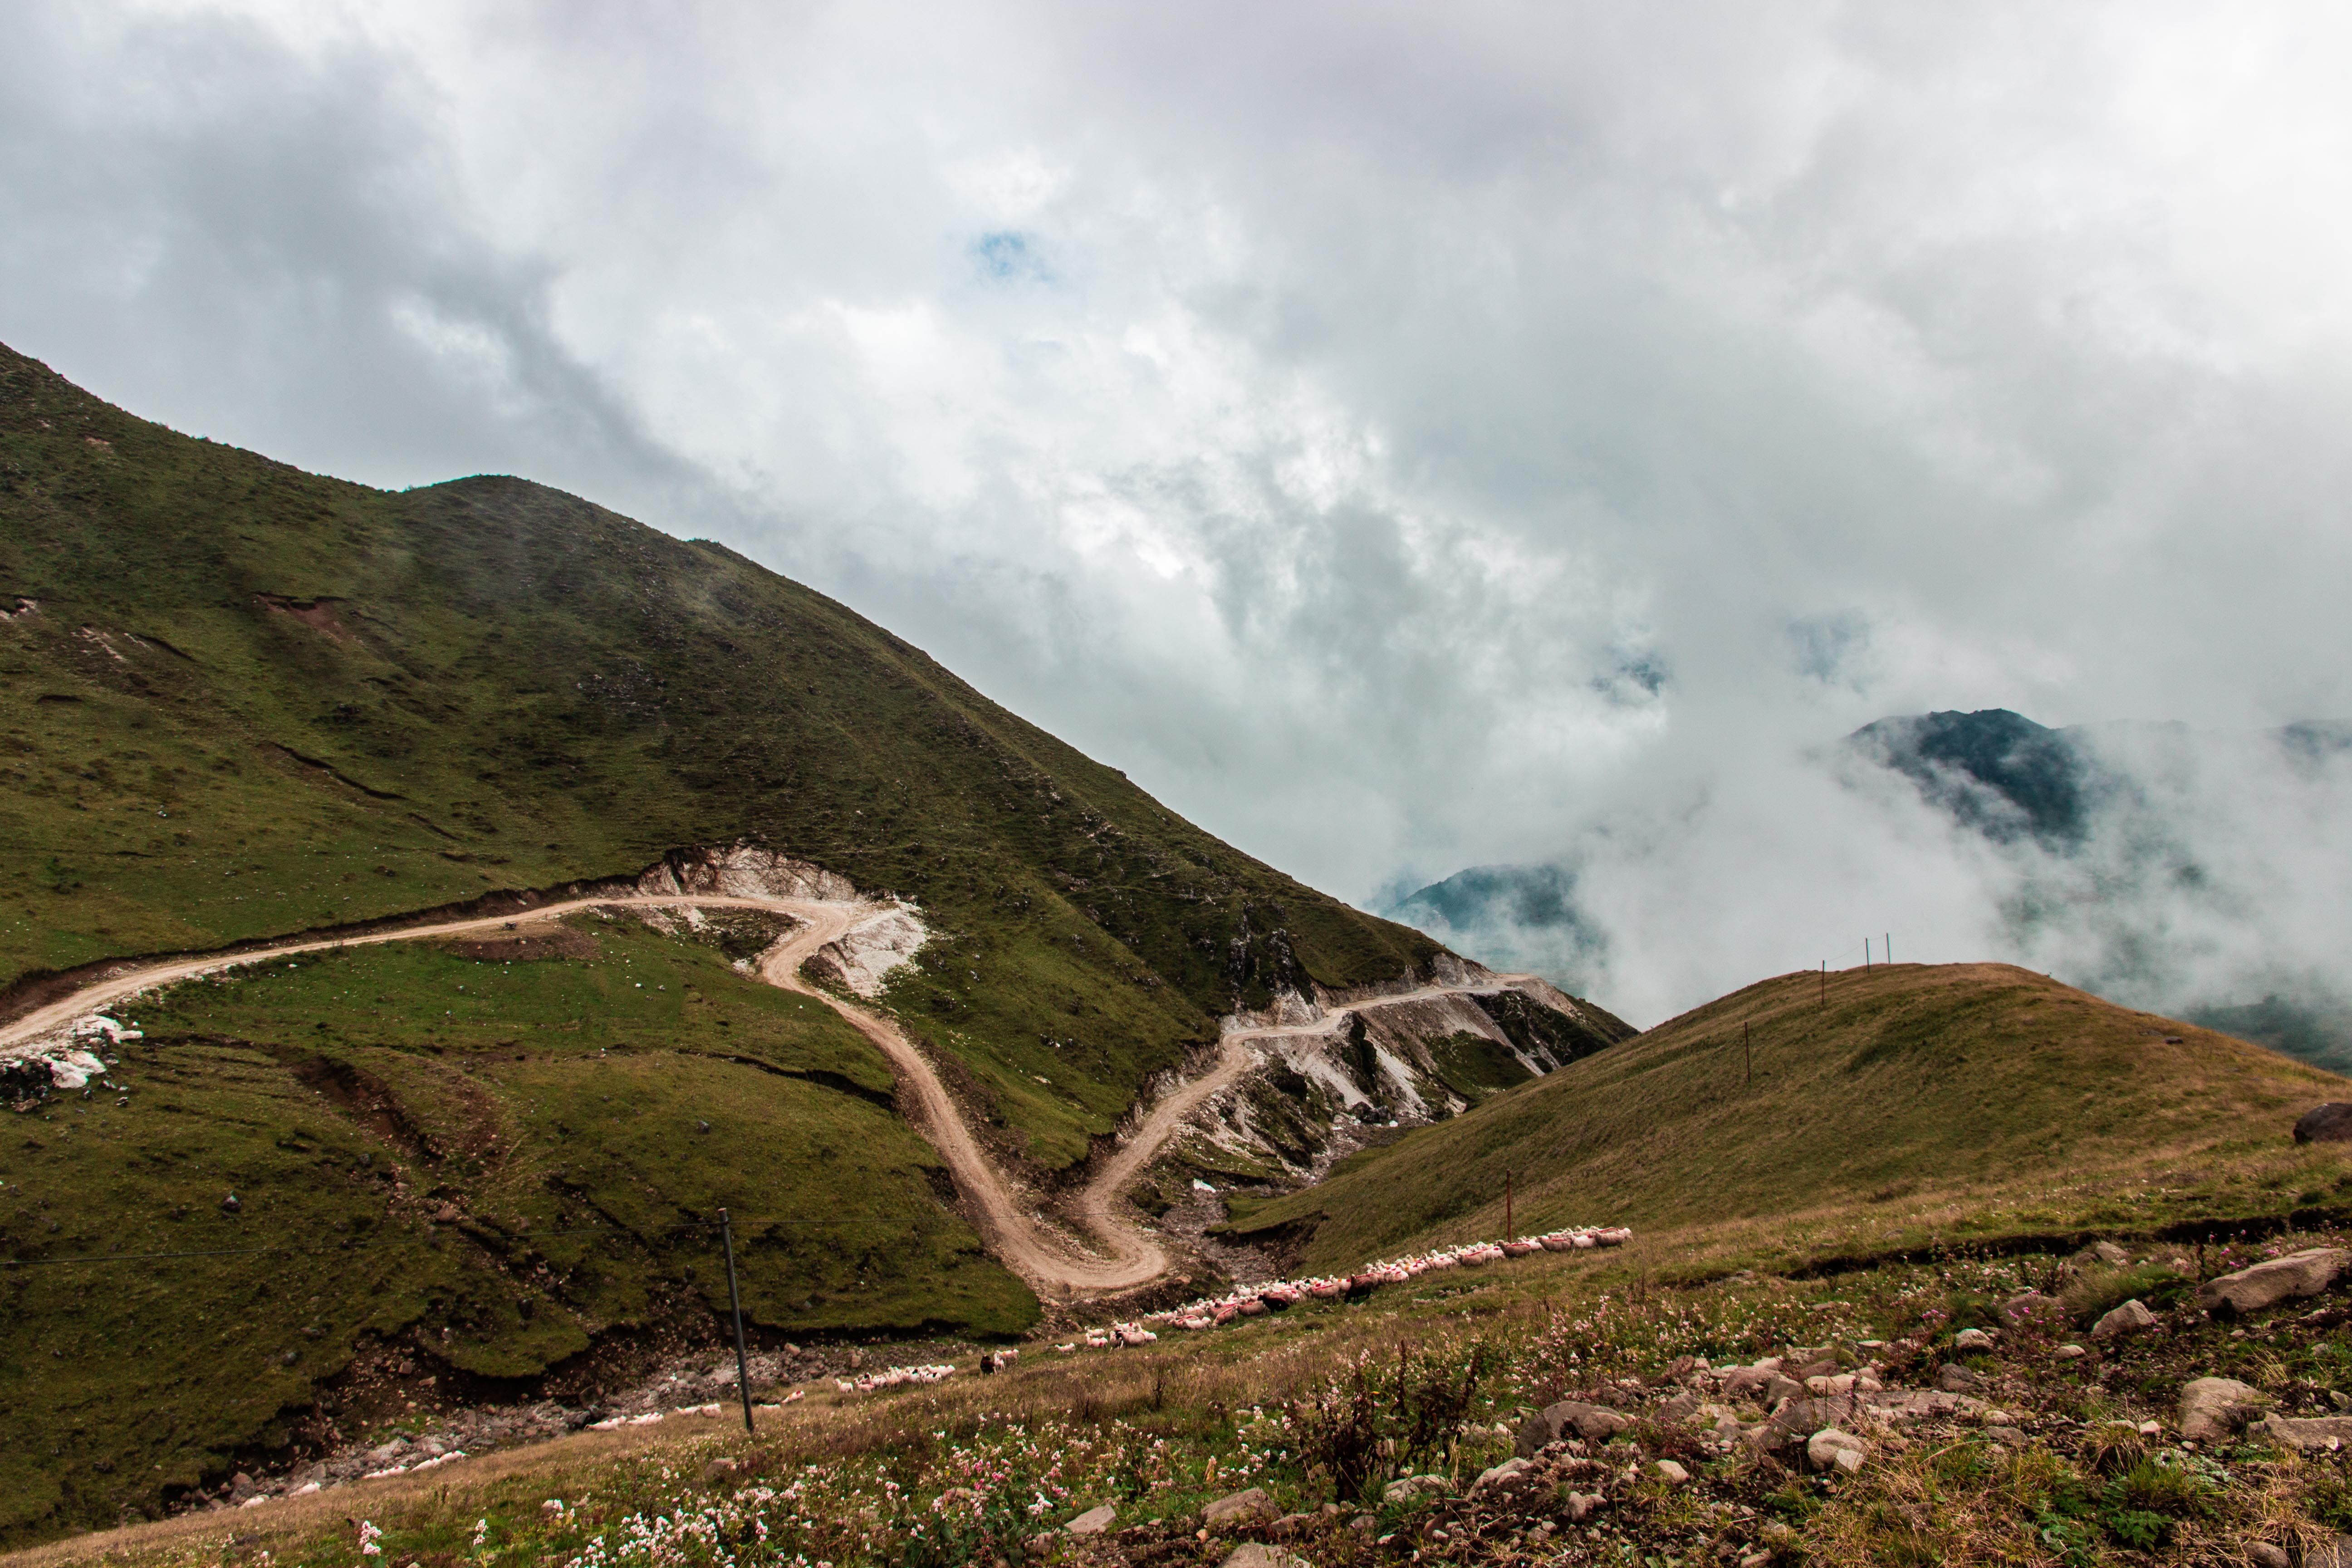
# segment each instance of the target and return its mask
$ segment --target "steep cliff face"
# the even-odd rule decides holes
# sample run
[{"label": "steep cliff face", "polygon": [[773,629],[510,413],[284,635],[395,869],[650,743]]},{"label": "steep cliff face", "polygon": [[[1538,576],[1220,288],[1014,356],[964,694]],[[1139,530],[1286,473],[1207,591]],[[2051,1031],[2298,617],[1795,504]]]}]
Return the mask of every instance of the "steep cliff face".
[{"label": "steep cliff face", "polygon": [[1635,1031],[1605,1011],[1532,977],[1503,977],[1450,954],[1429,967],[1427,984],[1402,982],[1305,995],[1286,992],[1272,1006],[1226,1018],[1224,1045],[1244,1057],[1238,1070],[1192,1110],[1161,1165],[1160,1189],[1164,1194],[1194,1179],[1285,1187],[1313,1179],[1373,1134],[1446,1120],[1515,1085],[1540,1077],[1630,1037]]}]

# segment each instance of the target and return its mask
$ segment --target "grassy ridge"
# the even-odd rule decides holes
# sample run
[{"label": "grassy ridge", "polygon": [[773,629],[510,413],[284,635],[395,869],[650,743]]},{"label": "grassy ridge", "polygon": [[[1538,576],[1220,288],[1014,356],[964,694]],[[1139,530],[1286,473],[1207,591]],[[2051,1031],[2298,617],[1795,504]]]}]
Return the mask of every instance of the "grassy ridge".
[{"label": "grassy ridge", "polygon": [[484,892],[640,870],[671,847],[750,837],[922,902],[943,939],[899,984],[893,1001],[970,1068],[1010,1147],[1051,1170],[1081,1160],[1150,1075],[1213,1034],[1215,1015],[1311,980],[1337,986],[1397,976],[1437,950],[1426,938],[1318,895],[1177,818],[1126,779],[992,704],[917,650],[835,603],[708,542],[682,542],[573,498],[516,479],[473,479],[397,495],[318,477],[139,420],[85,395],[36,363],[0,349],[0,978],[126,953],[185,949],[414,910]]},{"label": "grassy ridge", "polygon": [[1610,1222],[1648,1229],[1732,1225],[1864,1205],[1885,1240],[1934,1228],[1944,1205],[1964,1195],[1979,1219],[1998,1212],[1989,1194],[2046,1188],[2053,1178],[2145,1171],[2185,1213],[2206,1181],[2241,1154],[2282,1145],[2296,1114],[2345,1090],[2345,1080],[2222,1035],[2121,1007],[2007,964],[1882,966],[1828,976],[1790,975],[1757,984],[1446,1121],[1342,1163],[1325,1184],[1250,1211],[1238,1229],[1313,1225],[1310,1260],[1335,1265],[1433,1239],[1499,1231],[1506,1173],[1514,1177],[1519,1226]]},{"label": "grassy ridge", "polygon": [[[1019,1331],[1035,1320],[1036,1304],[939,1197],[945,1172],[891,1108],[892,1075],[874,1048],[827,1009],[733,971],[726,931],[691,940],[590,915],[519,961],[494,942],[359,947],[189,982],[128,1009],[148,1037],[123,1045],[109,1079],[128,1092],[58,1097],[15,1120],[0,1164],[0,1248],[20,1262],[0,1277],[0,1311],[15,1328],[0,1358],[0,1404],[12,1413],[0,1450],[0,1538],[108,1520],[215,1475],[235,1452],[391,1414],[353,1404],[341,1375],[377,1346],[415,1354],[457,1386],[495,1386],[565,1367],[601,1341],[707,1327],[727,1300],[709,1219],[721,1205],[734,1212],[745,1309],[755,1322],[798,1336],[847,1331]],[[79,1268],[62,1260],[119,1254],[150,1259]],[[257,1247],[293,1250],[226,1257],[151,1257]]]}]

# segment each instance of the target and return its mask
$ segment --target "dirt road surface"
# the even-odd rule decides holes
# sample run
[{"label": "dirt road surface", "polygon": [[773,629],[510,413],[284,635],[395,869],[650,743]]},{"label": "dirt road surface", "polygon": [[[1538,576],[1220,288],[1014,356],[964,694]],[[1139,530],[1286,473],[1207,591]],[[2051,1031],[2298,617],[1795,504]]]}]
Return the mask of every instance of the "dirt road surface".
[{"label": "dirt road surface", "polygon": [[[69,995],[0,1027],[0,1058],[22,1054],[50,1035],[139,993],[197,976],[297,954],[459,935],[538,923],[596,908],[687,907],[761,910],[790,916],[797,927],[761,956],[759,973],[767,983],[817,999],[844,1017],[882,1052],[910,1093],[919,1131],[936,1147],[991,1251],[1042,1295],[1060,1299],[1119,1292],[1146,1284],[1168,1270],[1171,1259],[1161,1245],[1132,1217],[1122,1194],[1193,1110],[1252,1066],[1254,1040],[1335,1033],[1354,1009],[1335,1011],[1311,1022],[1234,1030],[1223,1037],[1215,1067],[1162,1099],[1075,1199],[1076,1212],[1103,1250],[1090,1255],[1049,1227],[982,1150],[932,1065],[891,1018],[809,984],[801,972],[808,958],[888,905],[773,897],[684,893],[587,898],[544,905],[524,912],[386,930],[349,937],[295,941],[238,953],[130,967],[93,981]],[[1517,976],[1498,976],[1475,987],[1433,985],[1359,1005],[1366,1008],[1494,989]]]}]

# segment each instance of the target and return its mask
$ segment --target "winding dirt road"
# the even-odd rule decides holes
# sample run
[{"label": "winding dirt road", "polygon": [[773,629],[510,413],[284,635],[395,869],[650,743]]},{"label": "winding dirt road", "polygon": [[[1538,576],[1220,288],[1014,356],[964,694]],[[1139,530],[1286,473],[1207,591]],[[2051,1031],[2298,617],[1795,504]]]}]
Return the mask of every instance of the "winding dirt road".
[{"label": "winding dirt road", "polygon": [[[910,1093],[918,1129],[938,1150],[992,1252],[1043,1295],[1063,1298],[1118,1292],[1148,1283],[1169,1269],[1169,1254],[1128,1213],[1122,1194],[1192,1111],[1253,1065],[1250,1041],[1325,1034],[1339,1030],[1353,1009],[1339,1009],[1310,1022],[1233,1030],[1223,1037],[1215,1067],[1161,1099],[1073,1202],[1078,1216],[1108,1255],[1089,1255],[1050,1230],[982,1151],[932,1066],[892,1019],[811,984],[801,973],[808,958],[890,907],[863,902],[699,893],[583,897],[523,911],[380,931],[350,937],[294,941],[243,952],[131,967],[93,981],[68,996],[0,1026],[0,1058],[19,1055],[75,1022],[138,993],[205,974],[292,955],[520,927],[598,908],[687,907],[759,910],[789,916],[797,927],[761,955],[758,971],[767,983],[822,1001],[881,1050]],[[1367,1007],[1487,991],[1517,976],[1498,976],[1477,986],[1433,985],[1359,1005]]]}]

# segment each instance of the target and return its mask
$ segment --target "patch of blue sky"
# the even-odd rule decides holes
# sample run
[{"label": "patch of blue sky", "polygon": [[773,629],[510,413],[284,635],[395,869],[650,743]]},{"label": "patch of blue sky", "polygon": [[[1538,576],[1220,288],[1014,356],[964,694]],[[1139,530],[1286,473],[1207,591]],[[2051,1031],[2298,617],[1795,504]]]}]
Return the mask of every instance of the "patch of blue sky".
[{"label": "patch of blue sky", "polygon": [[991,280],[1006,281],[1024,279],[1044,282],[1053,280],[1053,274],[1033,237],[1017,231],[992,231],[979,237],[970,247],[970,255],[978,270]]}]

